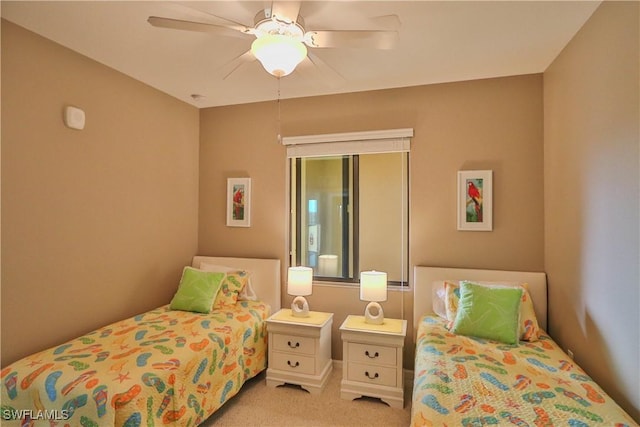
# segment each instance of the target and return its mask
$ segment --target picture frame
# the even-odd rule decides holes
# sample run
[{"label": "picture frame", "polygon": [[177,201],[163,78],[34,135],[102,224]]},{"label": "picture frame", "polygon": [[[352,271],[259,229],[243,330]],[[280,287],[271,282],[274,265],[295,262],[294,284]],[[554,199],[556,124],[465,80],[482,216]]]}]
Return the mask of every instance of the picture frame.
[{"label": "picture frame", "polygon": [[469,170],[467,171],[458,171],[457,188],[457,229],[460,231],[492,231],[492,170]]},{"label": "picture frame", "polygon": [[226,225],[230,227],[250,227],[251,201],[251,178],[227,178],[227,206]]}]

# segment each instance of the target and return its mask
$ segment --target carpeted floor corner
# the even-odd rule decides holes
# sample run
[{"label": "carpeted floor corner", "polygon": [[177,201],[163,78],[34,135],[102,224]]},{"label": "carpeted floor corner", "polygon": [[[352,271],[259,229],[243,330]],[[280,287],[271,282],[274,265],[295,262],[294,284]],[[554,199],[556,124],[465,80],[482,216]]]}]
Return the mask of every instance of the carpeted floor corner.
[{"label": "carpeted floor corner", "polygon": [[391,427],[396,426],[408,426],[410,422],[411,385],[405,381],[405,404],[404,409],[393,408],[375,398],[363,398],[352,400],[340,399],[340,383],[342,376],[342,369],[334,367],[326,387],[320,395],[313,395],[297,386],[287,385],[271,388],[266,387],[265,371],[245,384],[240,392],[209,418],[203,422],[202,426],[216,426],[243,427],[264,426],[282,427],[291,426],[300,427],[307,426],[330,427],[371,426]]}]

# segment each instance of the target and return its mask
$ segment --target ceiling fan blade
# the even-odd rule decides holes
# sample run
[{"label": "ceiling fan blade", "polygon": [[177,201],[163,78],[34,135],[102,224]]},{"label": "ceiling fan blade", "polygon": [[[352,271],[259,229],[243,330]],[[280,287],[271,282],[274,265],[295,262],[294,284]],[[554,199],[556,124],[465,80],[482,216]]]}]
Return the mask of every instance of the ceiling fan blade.
[{"label": "ceiling fan blade", "polygon": [[207,2],[195,2],[195,4],[190,2],[188,6],[180,5],[185,11],[185,15],[194,15],[193,20],[194,19],[201,19],[194,16],[199,15],[203,17],[203,19],[208,20],[211,18],[215,21],[210,24],[216,25],[220,25],[235,29],[241,32],[245,32],[249,27],[239,22],[213,14],[206,10]]},{"label": "ceiling fan blade", "polygon": [[315,74],[325,83],[329,86],[335,88],[344,84],[346,80],[341,74],[314,53],[308,51],[308,55],[298,67],[295,71],[299,71],[303,74]]},{"label": "ceiling fan blade", "polygon": [[271,8],[271,16],[276,18],[281,21],[284,21],[288,23],[295,23],[298,17],[301,5],[300,1],[282,1],[273,1]]},{"label": "ceiling fan blade", "polygon": [[200,32],[232,37],[243,37],[244,35],[251,34],[252,29],[239,25],[218,25],[206,23],[169,18],[150,16],[147,21],[154,27],[173,29]]},{"label": "ceiling fan blade", "polygon": [[305,34],[305,44],[311,47],[320,48],[362,48],[385,49],[394,49],[399,39],[398,31],[355,30],[351,30],[333,31],[327,30],[325,31],[310,31]]},{"label": "ceiling fan blade", "polygon": [[373,23],[377,29],[382,29],[390,31],[398,31],[401,25],[401,22],[398,16],[399,15],[392,14],[388,15],[378,16],[368,19]]},{"label": "ceiling fan blade", "polygon": [[229,76],[244,64],[252,62],[256,60],[255,56],[249,50],[236,57],[220,68],[215,73],[222,76],[222,80],[226,80]]}]

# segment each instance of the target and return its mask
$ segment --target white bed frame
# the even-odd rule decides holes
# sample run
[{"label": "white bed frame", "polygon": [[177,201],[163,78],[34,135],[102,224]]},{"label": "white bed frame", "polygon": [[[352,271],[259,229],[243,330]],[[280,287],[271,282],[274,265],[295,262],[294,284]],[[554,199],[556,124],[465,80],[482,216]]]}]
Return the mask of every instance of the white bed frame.
[{"label": "white bed frame", "polygon": [[414,266],[414,331],[423,315],[433,313],[432,304],[432,282],[445,280],[454,281],[464,280],[477,281],[493,281],[526,282],[532,299],[538,323],[542,329],[547,330],[547,287],[546,274],[539,272],[529,272],[451,268]]},{"label": "white bed frame", "polygon": [[250,275],[251,286],[260,300],[270,304],[272,314],[281,309],[281,300],[280,259],[274,259],[242,258],[224,257],[194,256],[192,263],[193,268],[200,268],[201,262],[235,268],[242,270],[248,271]]}]

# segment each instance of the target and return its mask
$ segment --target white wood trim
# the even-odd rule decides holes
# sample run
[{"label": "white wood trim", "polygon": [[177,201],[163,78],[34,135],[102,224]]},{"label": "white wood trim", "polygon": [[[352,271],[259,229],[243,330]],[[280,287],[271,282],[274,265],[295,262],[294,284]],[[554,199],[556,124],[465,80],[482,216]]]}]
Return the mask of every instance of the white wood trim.
[{"label": "white wood trim", "polygon": [[345,133],[288,137],[283,138],[283,145],[286,145],[287,158],[312,157],[364,154],[389,153],[394,152],[406,152],[410,151],[411,138],[413,134],[413,128],[399,129]]},{"label": "white wood trim", "polygon": [[319,143],[336,142],[357,141],[365,141],[385,139],[410,138],[414,136],[413,128],[404,128],[400,129],[396,129],[369,131],[327,134],[309,135],[300,136],[282,137],[282,145],[316,144]]}]

